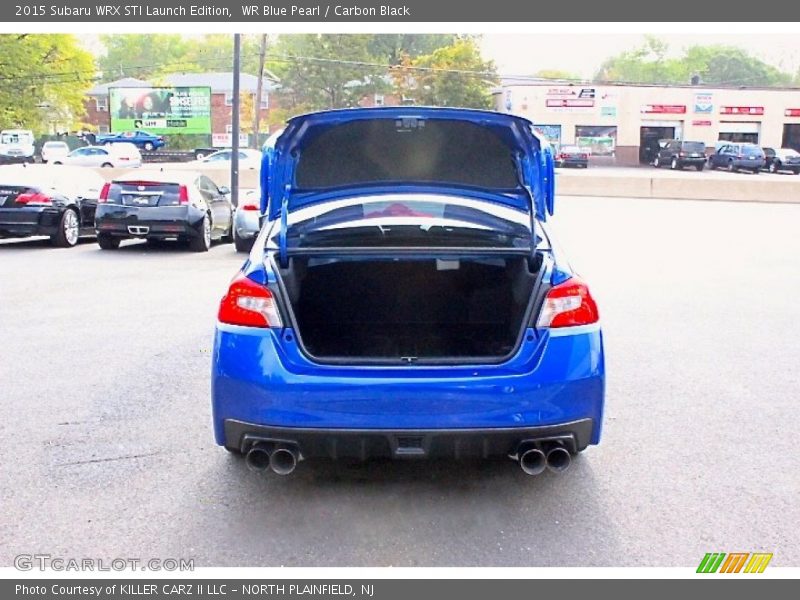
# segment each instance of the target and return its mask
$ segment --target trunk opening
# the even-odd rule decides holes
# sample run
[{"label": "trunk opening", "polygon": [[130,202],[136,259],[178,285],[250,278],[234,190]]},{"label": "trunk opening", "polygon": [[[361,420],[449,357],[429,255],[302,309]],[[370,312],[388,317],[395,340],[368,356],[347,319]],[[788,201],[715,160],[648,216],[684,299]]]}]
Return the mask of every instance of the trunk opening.
[{"label": "trunk opening", "polygon": [[527,322],[526,317],[537,275],[529,271],[527,257],[472,258],[457,260],[409,257],[401,259],[390,259],[293,257],[287,269],[280,270],[281,279],[294,315],[298,335],[307,354],[321,360],[348,359],[413,361],[482,358],[489,362],[496,362],[515,351]]}]

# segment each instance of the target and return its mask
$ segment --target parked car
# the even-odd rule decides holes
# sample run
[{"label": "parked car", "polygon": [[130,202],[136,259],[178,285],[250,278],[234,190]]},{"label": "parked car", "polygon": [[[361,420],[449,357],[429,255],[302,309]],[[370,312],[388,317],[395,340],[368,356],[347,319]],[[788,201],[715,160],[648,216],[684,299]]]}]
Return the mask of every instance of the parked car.
[{"label": "parked car", "polygon": [[759,145],[748,143],[727,143],[719,146],[715,153],[708,158],[708,165],[710,169],[724,168],[731,172],[742,170],[747,170],[757,174],[759,173],[765,162],[765,155],[763,150]]},{"label": "parked car", "polygon": [[149,152],[158,150],[167,144],[163,136],[155,135],[142,130],[115,133],[101,134],[96,135],[96,144],[99,145],[111,144],[121,142],[125,142],[133,144],[139,148]]},{"label": "parked car", "polygon": [[260,198],[258,190],[252,189],[241,191],[239,202],[236,208],[234,218],[233,237],[235,248],[237,252],[250,252],[254,241],[260,230]]},{"label": "parked car", "polygon": [[214,239],[227,243],[232,242],[233,209],[228,195],[229,189],[219,187],[207,176],[191,171],[154,171],[132,172],[105,185],[101,193],[95,218],[98,243],[103,250],[117,249],[123,239],[143,239],[157,241],[172,239],[188,243],[190,249],[199,252],[208,251]]},{"label": "parked car", "polygon": [[110,168],[133,168],[140,167],[142,163],[141,155],[135,145],[122,143],[117,143],[107,146],[86,146],[72,151],[65,157],[54,160],[52,164],[57,165],[63,164],[76,166]]},{"label": "parked car", "polygon": [[800,153],[793,149],[786,148],[775,149],[764,147],[765,159],[765,166],[769,172],[776,173],[783,171],[793,172],[795,175],[800,174]]},{"label": "parked car", "polygon": [[262,201],[266,219],[249,258],[220,303],[212,359],[212,406],[216,443],[245,456],[249,468],[289,474],[301,458],[385,456],[399,458],[511,456],[528,474],[566,470],[573,454],[600,440],[604,393],[603,343],[596,302],[552,241],[546,218],[553,213],[554,160],[549,146],[526,119],[511,114],[467,109],[390,107],[335,110],[293,117],[265,160],[271,161]]},{"label": "parked car", "polygon": [[556,157],[556,166],[563,167],[568,167],[587,168],[588,164],[590,149],[572,145],[565,145],[558,150]]},{"label": "parked car", "polygon": [[75,246],[81,236],[94,236],[94,218],[97,201],[105,180],[94,172],[68,167],[55,167],[43,165],[0,166],[0,238],[42,236],[49,236],[53,245],[64,247]]},{"label": "parked car", "polygon": [[[196,166],[230,168],[233,152],[230,148],[224,150],[220,150],[195,161]],[[257,170],[260,168],[262,155],[260,151],[249,149],[240,149],[238,152],[240,170],[250,169]]]},{"label": "parked car", "polygon": [[41,152],[42,162],[45,163],[53,162],[57,160],[61,160],[67,157],[70,151],[68,144],[62,141],[46,141],[42,146]]},{"label": "parked car", "polygon": [[17,163],[32,163],[35,161],[34,136],[32,130],[14,129],[0,130],[0,164]]},{"label": "parked car", "polygon": [[688,166],[693,167],[698,171],[702,171],[705,167],[707,159],[705,152],[706,147],[703,142],[680,140],[666,140],[665,145],[660,145],[660,149],[654,158],[653,163],[654,167],[658,168],[664,166],[668,166],[673,170],[683,169]]}]

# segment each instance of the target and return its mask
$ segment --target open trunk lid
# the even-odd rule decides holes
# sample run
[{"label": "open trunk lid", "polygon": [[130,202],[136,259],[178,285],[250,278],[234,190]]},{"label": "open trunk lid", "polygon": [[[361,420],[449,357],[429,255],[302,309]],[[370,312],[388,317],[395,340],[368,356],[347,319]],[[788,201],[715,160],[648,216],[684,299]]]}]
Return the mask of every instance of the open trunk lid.
[{"label": "open trunk lid", "polygon": [[553,212],[554,174],[550,145],[533,130],[530,121],[513,115],[469,109],[407,107],[335,110],[304,115],[293,118],[265,155],[268,177],[262,172],[262,212],[273,220],[299,208],[356,194],[406,191],[413,192],[464,194],[507,206],[530,214],[531,219],[545,220]]}]

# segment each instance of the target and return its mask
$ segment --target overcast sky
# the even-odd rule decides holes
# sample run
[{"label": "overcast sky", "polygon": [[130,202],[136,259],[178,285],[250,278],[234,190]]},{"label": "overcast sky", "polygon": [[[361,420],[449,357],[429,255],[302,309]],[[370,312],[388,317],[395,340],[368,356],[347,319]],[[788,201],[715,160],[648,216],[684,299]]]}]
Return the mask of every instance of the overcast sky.
[{"label": "overcast sky", "polygon": [[[484,57],[494,60],[501,75],[530,75],[541,69],[559,69],[573,72],[584,78],[591,78],[605,58],[636,47],[644,43],[644,34],[614,34],[483,34],[482,49]],[[767,62],[793,74],[800,68],[800,35],[778,34],[723,35],[719,34],[707,35],[664,34],[656,36],[669,42],[671,53],[680,54],[682,48],[693,45],[721,44],[738,46]]]}]

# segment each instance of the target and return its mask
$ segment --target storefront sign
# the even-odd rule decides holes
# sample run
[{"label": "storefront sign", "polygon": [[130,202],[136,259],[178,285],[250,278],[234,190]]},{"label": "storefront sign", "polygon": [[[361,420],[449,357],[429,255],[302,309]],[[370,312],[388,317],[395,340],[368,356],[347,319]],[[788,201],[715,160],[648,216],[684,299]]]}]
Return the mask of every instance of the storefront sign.
[{"label": "storefront sign", "polygon": [[563,87],[559,87],[555,88],[549,88],[546,95],[551,98],[570,98],[593,99],[595,98],[596,92],[595,88]]},{"label": "storefront sign", "polygon": [[786,117],[800,117],[800,108],[787,108],[784,113]]},{"label": "storefront sign", "polygon": [[713,96],[709,93],[701,93],[695,94],[694,105],[694,113],[709,114],[713,113]]},{"label": "storefront sign", "polygon": [[673,105],[653,104],[642,106],[641,111],[642,113],[653,114],[682,114],[686,113],[686,105]]},{"label": "storefront sign", "polygon": [[546,99],[546,107],[551,108],[589,108],[594,106],[594,99]]},{"label": "storefront sign", "polygon": [[[226,133],[214,133],[212,136],[212,147],[230,148],[232,145],[232,134]],[[247,147],[249,143],[249,137],[247,133],[240,133],[239,138],[239,147]]]},{"label": "storefront sign", "polygon": [[708,120],[693,120],[692,123],[693,126],[702,127],[712,126],[712,121]]},{"label": "storefront sign", "polygon": [[749,107],[745,106],[722,106],[720,110],[720,114],[733,115],[764,115],[764,107],[754,106]]}]

